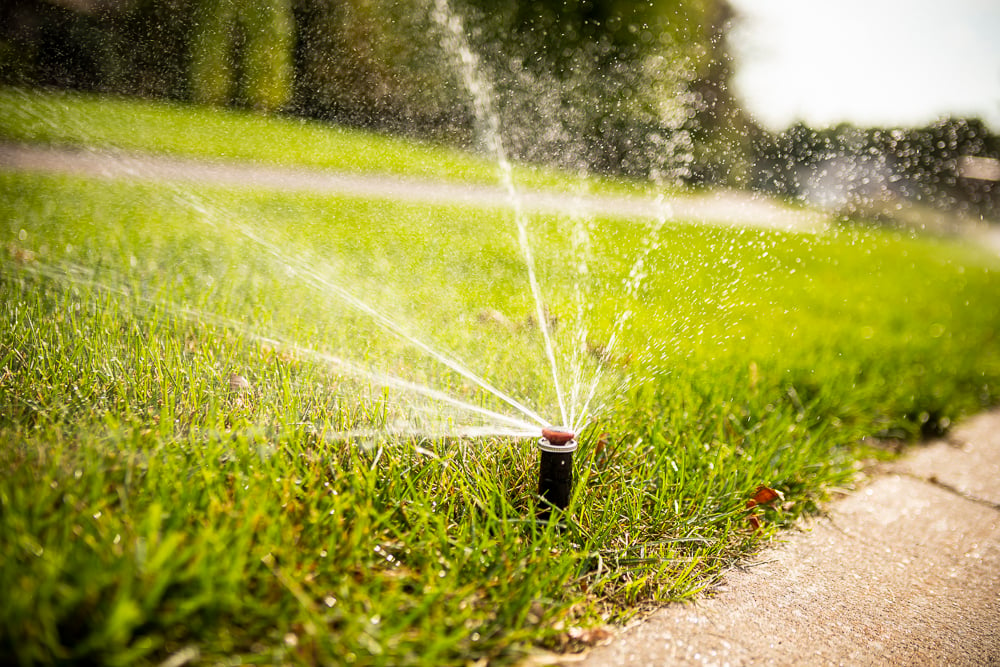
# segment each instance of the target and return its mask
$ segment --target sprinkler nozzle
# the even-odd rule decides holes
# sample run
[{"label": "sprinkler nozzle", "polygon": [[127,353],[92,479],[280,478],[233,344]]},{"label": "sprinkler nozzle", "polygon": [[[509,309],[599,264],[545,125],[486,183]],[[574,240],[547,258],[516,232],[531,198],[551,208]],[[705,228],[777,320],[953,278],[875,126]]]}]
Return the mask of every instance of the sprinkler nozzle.
[{"label": "sprinkler nozzle", "polygon": [[564,509],[568,506],[571,494],[573,481],[572,466],[573,453],[577,446],[574,433],[562,427],[547,427],[542,430],[542,436],[539,441],[540,455],[539,487],[540,505],[538,515],[539,520],[547,520],[551,513],[552,508]]},{"label": "sprinkler nozzle", "polygon": [[575,439],[575,434],[560,427],[542,428],[542,438],[546,440],[553,446],[564,446]]}]

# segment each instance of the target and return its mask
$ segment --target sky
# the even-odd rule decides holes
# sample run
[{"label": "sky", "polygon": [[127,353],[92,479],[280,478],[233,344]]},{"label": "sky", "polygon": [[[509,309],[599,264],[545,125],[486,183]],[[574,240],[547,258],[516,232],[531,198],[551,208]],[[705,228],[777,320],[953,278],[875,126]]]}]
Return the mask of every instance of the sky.
[{"label": "sky", "polygon": [[729,0],[740,18],[729,38],[735,61],[733,84],[737,95],[757,121],[774,130],[801,120],[816,128],[846,122],[861,126],[901,127],[925,125],[942,116],[980,117],[994,132],[1000,132],[1000,0]]}]

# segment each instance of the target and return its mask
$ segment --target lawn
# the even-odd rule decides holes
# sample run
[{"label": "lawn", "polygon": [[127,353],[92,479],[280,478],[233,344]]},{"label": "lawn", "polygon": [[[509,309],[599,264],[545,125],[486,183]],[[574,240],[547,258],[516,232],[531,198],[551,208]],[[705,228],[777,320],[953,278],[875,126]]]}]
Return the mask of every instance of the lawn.
[{"label": "lawn", "polygon": [[[111,664],[212,663],[506,664],[540,649],[574,650],[596,636],[592,628],[623,620],[646,604],[694,596],[783,527],[853,483],[862,459],[887,454],[878,442],[917,440],[997,402],[1000,391],[1000,259],[963,242],[856,225],[817,236],[546,214],[525,219],[561,389],[557,394],[514,220],[505,212],[275,191],[0,172],[0,320],[0,591],[0,661],[27,664],[66,662]],[[246,125],[247,135],[205,129],[204,156],[262,159],[242,152],[251,143],[281,164],[307,163],[290,122],[87,97],[87,119],[152,114],[160,119],[131,149],[167,150],[186,139],[178,127]],[[594,388],[575,461],[576,491],[568,511],[547,523],[537,522],[537,427],[515,402],[555,424],[580,411]],[[398,156],[425,148],[357,134],[311,126],[306,130],[327,156],[365,142]],[[79,120],[67,109],[46,117],[40,95],[7,92],[3,104],[36,108],[30,118],[56,133]],[[760,511],[761,529],[752,529],[744,505],[760,484],[782,491],[785,499]],[[2,133],[20,140],[56,141],[55,135],[24,134],[8,121]],[[396,171],[413,173],[401,156]]]},{"label": "lawn", "polygon": [[[325,124],[300,118],[266,118],[251,112],[222,111],[210,108],[58,91],[41,92],[0,86],[0,137],[10,141],[76,146],[118,151],[149,151],[185,157],[255,162],[260,164],[314,168],[493,184],[497,182],[497,166],[492,160],[433,142],[409,140]],[[576,175],[530,165],[515,165],[515,175],[521,185],[538,189],[569,190],[579,186],[606,193],[648,193],[652,190],[644,182],[607,178],[591,178],[583,181]]]}]

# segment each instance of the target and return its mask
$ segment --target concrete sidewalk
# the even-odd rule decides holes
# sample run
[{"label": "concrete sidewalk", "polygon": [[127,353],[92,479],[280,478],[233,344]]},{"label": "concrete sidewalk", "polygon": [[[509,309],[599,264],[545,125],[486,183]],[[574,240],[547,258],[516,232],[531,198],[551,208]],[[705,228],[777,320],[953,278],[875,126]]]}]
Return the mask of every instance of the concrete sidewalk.
[{"label": "concrete sidewalk", "polygon": [[729,573],[715,593],[690,604],[669,605],[572,664],[589,666],[622,665],[1000,665],[1000,410],[969,420],[944,441],[916,448],[900,461],[875,472],[869,484],[831,506],[827,515],[783,536],[744,567]]}]

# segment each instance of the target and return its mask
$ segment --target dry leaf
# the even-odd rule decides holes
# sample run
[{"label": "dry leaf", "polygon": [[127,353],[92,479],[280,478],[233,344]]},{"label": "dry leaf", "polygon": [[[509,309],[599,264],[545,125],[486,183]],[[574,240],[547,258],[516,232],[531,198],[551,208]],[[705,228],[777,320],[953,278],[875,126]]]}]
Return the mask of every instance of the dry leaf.
[{"label": "dry leaf", "polygon": [[760,485],[751,499],[746,502],[746,507],[751,508],[760,505],[768,504],[779,499],[783,500],[784,498],[782,493],[763,485]]},{"label": "dry leaf", "polygon": [[784,500],[784,496],[781,492],[766,486],[760,484],[751,499],[746,502],[746,508],[749,510],[747,519],[752,529],[756,531],[761,528],[762,522],[760,518],[754,510],[755,507],[772,503],[777,500]]}]

